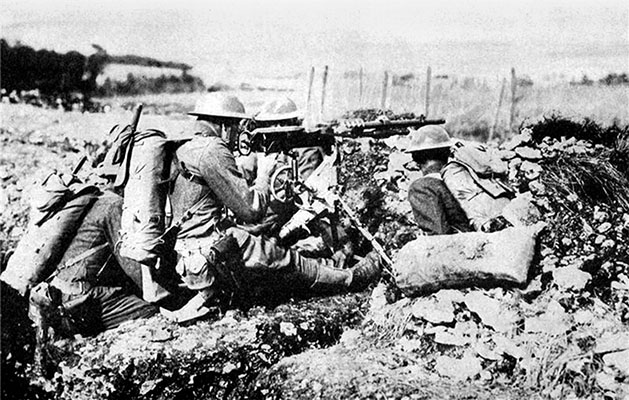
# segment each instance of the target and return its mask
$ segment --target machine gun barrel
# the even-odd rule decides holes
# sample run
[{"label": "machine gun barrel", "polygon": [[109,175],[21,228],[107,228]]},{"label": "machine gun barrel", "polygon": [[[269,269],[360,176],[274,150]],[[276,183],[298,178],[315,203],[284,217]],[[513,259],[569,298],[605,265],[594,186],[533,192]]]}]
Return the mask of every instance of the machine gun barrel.
[{"label": "machine gun barrel", "polygon": [[338,124],[332,129],[335,129],[334,135],[338,137],[357,138],[361,137],[380,138],[384,138],[401,134],[399,130],[407,128],[417,128],[428,125],[439,125],[447,122],[443,119],[438,119],[428,120],[422,117],[418,119],[404,120],[382,120],[366,122],[362,125],[348,130],[342,130],[342,125]]},{"label": "machine gun barrel", "polygon": [[268,153],[279,152],[285,152],[296,148],[313,147],[329,147],[334,145],[336,138],[372,138],[379,139],[407,133],[405,128],[417,128],[427,125],[445,124],[445,119],[436,119],[428,120],[421,116],[420,118],[407,120],[382,120],[366,122],[359,120],[348,120],[359,123],[348,125],[344,121],[319,125],[311,129],[301,126],[285,126],[258,128],[246,134],[248,138],[244,146],[248,152],[252,151],[256,152],[261,151]]}]

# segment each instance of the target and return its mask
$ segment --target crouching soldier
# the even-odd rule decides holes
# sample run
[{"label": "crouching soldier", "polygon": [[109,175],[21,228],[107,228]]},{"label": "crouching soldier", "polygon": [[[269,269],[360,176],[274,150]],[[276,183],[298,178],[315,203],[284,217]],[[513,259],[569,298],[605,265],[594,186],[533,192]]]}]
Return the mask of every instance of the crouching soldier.
[{"label": "crouching soldier", "polygon": [[467,216],[444,182],[441,175],[442,170],[448,162],[452,142],[449,135],[445,129],[436,125],[428,125],[410,133],[410,146],[405,152],[410,153],[414,161],[418,164],[423,176],[412,183],[409,189],[408,198],[411,205],[416,222],[423,233],[430,235],[450,234],[460,232],[467,232],[471,230]]},{"label": "crouching soldier", "polygon": [[91,335],[116,327],[126,321],[148,317],[157,313],[159,308],[141,299],[140,290],[142,282],[139,263],[120,256],[116,248],[119,238],[120,222],[123,198],[109,191],[99,195],[85,215],[74,237],[70,242],[56,270],[45,283],[34,287],[30,295],[32,316],[37,318],[40,311],[52,306],[61,311],[59,328],[64,332]]},{"label": "crouching soldier", "polygon": [[233,153],[237,141],[239,121],[247,117],[243,104],[236,98],[212,92],[199,101],[191,114],[197,118],[194,138],[176,149],[176,157],[180,171],[174,182],[171,198],[174,221],[181,221],[175,249],[179,255],[177,271],[189,288],[198,291],[197,295],[182,308],[167,315],[179,321],[194,319],[210,312],[209,304],[216,293],[219,278],[223,275],[217,270],[224,266],[226,260],[237,260],[245,270],[267,271],[294,276],[313,290],[335,291],[361,289],[380,276],[380,258],[372,252],[353,268],[343,269],[331,259],[316,258],[305,258],[295,251],[279,247],[275,241],[254,235],[235,227],[233,220],[224,214],[225,207],[238,220],[250,223],[258,222],[266,213],[270,195],[269,183],[276,164],[275,155],[258,156],[257,172],[253,186],[249,187],[238,168]]}]

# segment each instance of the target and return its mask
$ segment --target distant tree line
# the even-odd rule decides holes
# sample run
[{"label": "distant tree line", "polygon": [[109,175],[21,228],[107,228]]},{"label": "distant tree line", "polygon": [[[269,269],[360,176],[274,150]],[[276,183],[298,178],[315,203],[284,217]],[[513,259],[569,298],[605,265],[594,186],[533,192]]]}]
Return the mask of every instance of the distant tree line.
[{"label": "distant tree line", "polygon": [[[608,86],[629,85],[629,75],[626,73],[616,74],[618,73],[609,73],[608,75],[598,80],[599,84]],[[575,85],[579,85],[588,86],[592,85],[596,82],[591,79],[586,75],[584,74],[580,81],[571,81],[570,84]]]},{"label": "distant tree line", "polygon": [[[87,57],[73,50],[64,54],[48,50],[37,50],[19,43],[12,46],[4,39],[0,39],[1,51],[0,87],[8,93],[14,90],[18,92],[38,89],[43,97],[66,97],[72,93],[80,93],[87,98],[97,95],[109,96],[119,94],[128,94],[188,92],[204,89],[204,85],[201,79],[187,73],[191,67],[187,64],[161,61],[150,58],[131,55],[119,56],[111,56],[98,45],[93,45],[97,52]],[[156,78],[136,77],[130,73],[125,81],[119,82],[107,79],[102,87],[98,86],[96,79],[103,71],[106,65],[113,62],[121,64],[178,69],[183,71],[180,76],[161,76]]]},{"label": "distant tree line", "polygon": [[614,73],[610,73],[605,77],[599,80],[599,83],[611,86],[618,85],[625,85],[629,84],[629,77],[627,73],[618,74]]},{"label": "distant tree line", "polygon": [[154,78],[148,78],[143,76],[137,77],[129,72],[125,81],[115,81],[107,78],[102,86],[98,87],[96,93],[100,96],[127,95],[134,95],[150,93],[177,93],[201,91],[205,89],[204,82],[199,78],[191,75],[184,71],[181,76],[168,75],[164,75]]},{"label": "distant tree line", "polygon": [[0,60],[1,58],[0,71],[1,75],[0,86],[9,92],[14,91],[31,90],[38,89],[43,95],[54,96],[74,92],[86,94],[92,93],[96,87],[96,77],[102,69],[102,65],[94,62],[89,62],[85,56],[75,51],[62,54],[47,50],[35,50],[30,47],[19,44],[11,47],[5,39],[0,39]]},{"label": "distant tree line", "polygon": [[178,69],[180,70],[187,71],[193,68],[189,65],[184,63],[171,62],[167,61],[161,61],[151,58],[133,55],[129,55],[119,56],[109,55],[108,59],[110,63],[113,63],[129,65],[136,65],[149,67],[166,68]]}]

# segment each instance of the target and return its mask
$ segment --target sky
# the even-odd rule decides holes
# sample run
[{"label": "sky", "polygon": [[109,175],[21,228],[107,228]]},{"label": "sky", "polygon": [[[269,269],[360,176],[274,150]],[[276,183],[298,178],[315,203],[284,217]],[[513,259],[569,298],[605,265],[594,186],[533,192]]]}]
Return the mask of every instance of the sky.
[{"label": "sky", "polygon": [[338,71],[362,67],[374,69],[422,69],[428,64],[439,70],[469,74],[501,73],[513,63],[536,74],[543,72],[596,73],[629,71],[629,0],[548,0],[544,1],[504,0],[442,0],[438,1],[378,0],[290,1],[286,0],[178,1],[152,0],[103,1],[53,0],[3,0],[0,12],[0,35],[10,40],[18,40],[29,46],[63,51],[76,50],[88,55],[92,50],[91,44],[96,43],[112,54],[136,54],[192,64],[201,77],[212,80],[231,75],[289,75],[304,71],[311,65],[329,65]]}]

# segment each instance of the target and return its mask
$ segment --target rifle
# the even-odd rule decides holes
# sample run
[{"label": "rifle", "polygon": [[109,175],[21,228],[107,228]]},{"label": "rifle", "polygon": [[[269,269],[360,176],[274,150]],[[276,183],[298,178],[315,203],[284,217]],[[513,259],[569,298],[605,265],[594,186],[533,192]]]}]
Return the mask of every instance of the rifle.
[{"label": "rifle", "polygon": [[397,135],[408,134],[408,128],[417,128],[428,125],[444,124],[445,120],[441,119],[427,120],[423,115],[416,119],[402,120],[381,120],[366,122],[359,119],[343,120],[327,124],[322,124],[310,129],[303,126],[285,126],[258,128],[250,132],[246,131],[239,135],[238,149],[241,155],[247,155],[252,152],[274,153],[278,152],[287,153],[294,148],[321,147],[328,149],[334,145],[337,138],[348,138],[352,139],[367,138],[382,139]]},{"label": "rifle", "polygon": [[121,141],[126,143],[126,148],[123,149],[124,153],[124,157],[118,161],[125,164],[121,165],[114,183],[114,187],[124,187],[129,177],[129,169],[134,141],[134,137],[136,134],[139,121],[143,108],[143,104],[139,103],[134,111],[134,115],[131,123],[120,133],[125,138]]}]

